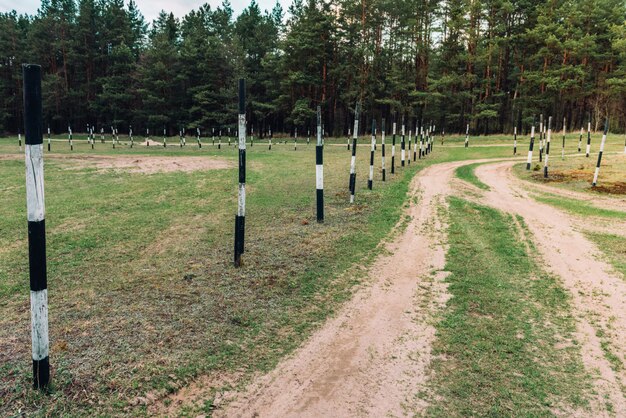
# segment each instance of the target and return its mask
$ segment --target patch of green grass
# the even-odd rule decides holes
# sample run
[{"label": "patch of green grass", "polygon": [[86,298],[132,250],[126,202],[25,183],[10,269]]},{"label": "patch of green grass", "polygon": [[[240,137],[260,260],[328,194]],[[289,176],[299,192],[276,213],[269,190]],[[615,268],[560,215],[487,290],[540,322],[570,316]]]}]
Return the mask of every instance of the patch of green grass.
[{"label": "patch of green grass", "polygon": [[573,214],[583,216],[594,216],[607,218],[620,219],[626,220],[626,212],[601,208],[596,207],[586,201],[582,201],[574,198],[565,198],[546,193],[542,193],[533,195],[535,200],[563,209]]},{"label": "patch of green grass", "polygon": [[616,270],[622,273],[625,278],[626,276],[626,237],[618,235],[604,233],[588,232],[586,234],[608,258],[608,260]]},{"label": "patch of green grass", "polygon": [[442,320],[437,326],[437,339],[434,349],[435,354],[432,404],[426,414],[432,416],[535,416],[552,415],[554,410],[569,411],[584,407],[589,381],[580,359],[579,347],[571,338],[576,325],[570,315],[568,296],[553,277],[542,271],[528,254],[510,215],[457,198],[450,198],[449,249],[446,268],[451,272],[448,291],[452,294]]},{"label": "patch of green grass", "polygon": [[482,163],[475,163],[461,166],[456,169],[455,172],[456,177],[470,183],[483,190],[488,190],[490,189],[488,185],[479,180],[475,173],[475,168]]}]

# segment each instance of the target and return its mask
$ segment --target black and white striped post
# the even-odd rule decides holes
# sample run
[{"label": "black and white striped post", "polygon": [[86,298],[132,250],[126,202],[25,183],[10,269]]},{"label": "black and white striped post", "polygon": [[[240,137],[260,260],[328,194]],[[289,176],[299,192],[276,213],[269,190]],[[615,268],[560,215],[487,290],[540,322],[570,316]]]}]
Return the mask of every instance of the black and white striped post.
[{"label": "black and white striped post", "polygon": [[373,186],[374,164],[374,158],[376,143],[376,120],[374,117],[372,120],[372,126],[371,135],[372,133],[371,141],[370,164],[369,170],[368,185],[368,190],[372,190]]},{"label": "black and white striped post", "polygon": [[30,290],[33,384],[36,389],[44,389],[48,387],[50,378],[49,355],[47,279],[45,225],[45,211],[43,163],[43,126],[41,84],[41,67],[37,65],[23,64],[23,82],[25,145],[26,179],[26,189],[28,233]]},{"label": "black and white striped post", "polygon": [[146,128],[146,139],[145,137],[146,146],[149,146],[150,144],[149,128]]},{"label": "black and white striped post", "polygon": [[565,149],[566,131],[566,119],[564,116],[563,120],[563,124],[562,141],[562,151],[561,155],[563,161],[564,160],[565,154]]},{"label": "black and white striped post", "polygon": [[420,131],[420,141],[419,158],[420,160],[423,156],[424,158],[424,138],[423,121],[421,122]]},{"label": "black and white striped post", "polygon": [[385,118],[382,119],[381,134],[381,139],[382,155],[381,159],[382,169],[382,181],[386,181],[386,177],[385,156],[385,138],[386,122]]},{"label": "black and white striped post", "polygon": [[307,131],[307,145],[311,144],[310,143],[310,128],[308,128]]},{"label": "black and white striped post", "polygon": [[183,147],[186,146],[186,130],[184,126],[182,129],[182,145]]},{"label": "black and white striped post", "polygon": [[347,150],[350,150],[351,134],[351,128],[348,128],[347,146]]},{"label": "black and white striped post", "polygon": [[578,147],[578,151],[580,154],[581,150],[583,134],[583,127],[581,126],[579,137]]},{"label": "black and white striped post", "polygon": [[115,142],[116,144],[115,137],[115,129],[112,125],[111,127],[111,131],[112,135],[111,140],[112,138],[112,148],[115,149]]},{"label": "black and white striped post", "polygon": [[166,148],[167,146],[167,135],[166,128],[164,125],[163,132],[163,147]]},{"label": "black and white striped post", "polygon": [[545,153],[544,170],[544,178],[548,178],[548,164],[550,148],[551,140],[551,133],[552,117],[551,115],[548,119],[546,143]]},{"label": "black and white striped post", "polygon": [[321,107],[317,106],[317,133],[316,156],[316,195],[317,217],[317,222],[321,224],[324,220],[324,203],[323,180],[323,151],[322,134],[321,111]]},{"label": "black and white striped post", "polygon": [[229,127],[227,128],[228,138],[228,145],[230,148],[231,144],[231,128]]},{"label": "black and white striped post", "polygon": [[[414,122],[416,123],[412,126],[415,128],[415,137],[413,140],[413,161],[417,161],[417,122]],[[410,153],[410,150],[409,151]]]},{"label": "black and white striped post", "polygon": [[408,137],[407,150],[407,165],[410,165],[411,161],[411,146],[412,132],[410,124],[410,121],[409,123]]},{"label": "black and white striped post", "polygon": [[197,144],[200,150],[202,147],[201,138],[200,129],[199,127],[196,128],[197,138]]},{"label": "black and white striped post", "polygon": [[130,148],[133,148],[134,142],[132,126],[129,126],[129,132]]},{"label": "black and white striped post", "polygon": [[250,146],[253,147],[254,143],[254,125],[252,125],[251,128],[251,133],[250,137],[251,139]]},{"label": "black and white striped post", "polygon": [[216,128],[212,127],[212,145],[215,146],[215,129]]},{"label": "black and white striped post", "polygon": [[268,150],[271,150],[272,148],[272,142],[273,136],[272,131],[270,126],[269,131],[269,145]]},{"label": "black and white striped post", "polygon": [[396,133],[397,125],[396,120],[394,114],[394,117],[392,125],[392,147],[391,168],[391,174],[395,174],[395,153]]},{"label": "black and white striped post", "polygon": [[466,149],[467,148],[469,144],[469,124],[467,124],[466,127],[466,133],[464,145]]},{"label": "black and white striped post", "polygon": [[543,114],[540,115],[539,130],[539,162],[543,162],[544,139],[544,127]]},{"label": "black and white striped post", "polygon": [[597,163],[592,184],[592,187],[595,187],[597,184],[603,152],[605,144],[607,138],[609,123],[608,124],[608,119],[605,119],[605,123],[603,135],[601,141],[600,149],[599,151]]},{"label": "black and white striped post", "polygon": [[350,203],[354,203],[356,182],[356,151],[358,135],[359,128],[359,124],[360,102],[357,102],[355,108],[355,114],[353,134],[352,151],[351,155],[350,176],[349,182],[350,198]]},{"label": "black and white striped post", "polygon": [[533,117],[533,122],[531,128],[531,136],[530,140],[528,156],[526,168],[529,171],[531,167],[533,150],[535,137],[535,121]]},{"label": "black and white striped post", "polygon": [[105,142],[104,128],[102,126],[100,130],[101,143],[104,144]]},{"label": "black and white striped post", "polygon": [[294,151],[298,150],[297,149],[297,126],[294,131]]},{"label": "black and white striped post", "polygon": [[517,152],[517,126],[514,126],[514,144],[513,155],[516,156]]},{"label": "black and white striped post", "polygon": [[47,149],[50,153],[51,149],[51,141],[50,128],[48,125],[47,132]]},{"label": "black and white striped post", "polygon": [[246,96],[244,79],[239,79],[239,107],[238,126],[239,168],[238,205],[238,209],[235,221],[234,263],[235,267],[241,266],[241,256],[244,252],[245,226],[245,208],[246,196],[245,192],[246,174],[246,108],[245,104]]},{"label": "black and white striped post", "polygon": [[70,151],[73,151],[73,137],[71,128],[68,124],[68,136],[70,148]]},{"label": "black and white striped post", "polygon": [[590,155],[591,137],[591,124],[590,117],[588,121],[587,133],[587,137],[586,154],[587,159]]},{"label": "black and white striped post", "polygon": [[405,165],[405,149],[406,145],[405,140],[405,118],[403,114],[402,118],[401,133],[401,166],[404,167]]},{"label": "black and white striped post", "polygon": [[94,127],[92,126],[90,130],[90,135],[91,149],[94,149],[95,139],[93,132],[94,131]]}]

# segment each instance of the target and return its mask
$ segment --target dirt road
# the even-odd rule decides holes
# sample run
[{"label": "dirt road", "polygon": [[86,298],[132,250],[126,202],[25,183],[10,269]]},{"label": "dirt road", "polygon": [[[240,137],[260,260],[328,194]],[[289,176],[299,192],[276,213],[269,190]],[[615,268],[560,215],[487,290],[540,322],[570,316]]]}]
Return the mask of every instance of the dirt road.
[{"label": "dirt road", "polygon": [[[479,179],[490,186],[491,190],[484,194],[483,203],[504,211],[522,216],[527,224],[547,270],[558,276],[572,297],[572,309],[577,321],[577,338],[581,344],[583,359],[586,368],[595,378],[595,411],[603,411],[605,400],[609,399],[618,417],[626,415],[626,399],[623,391],[626,386],[626,371],[623,365],[626,353],[626,281],[605,262],[602,254],[575,226],[576,222],[571,216],[551,206],[534,201],[530,196],[523,182],[511,173],[512,162],[480,165],[475,171]],[[607,349],[621,362],[622,367],[612,367],[607,357]]]}]

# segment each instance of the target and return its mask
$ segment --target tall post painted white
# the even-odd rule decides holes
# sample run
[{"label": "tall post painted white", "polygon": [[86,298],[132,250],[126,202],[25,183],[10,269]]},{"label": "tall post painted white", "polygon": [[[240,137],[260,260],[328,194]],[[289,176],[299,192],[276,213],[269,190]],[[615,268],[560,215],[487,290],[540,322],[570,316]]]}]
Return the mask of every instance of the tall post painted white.
[{"label": "tall post painted white", "polygon": [[543,114],[540,115],[539,130],[539,162],[543,162],[544,142],[544,135],[545,137],[544,127]]},{"label": "tall post painted white", "polygon": [[350,198],[350,203],[354,203],[356,182],[356,151],[358,135],[359,128],[359,124],[360,102],[357,102],[355,108],[355,114],[353,134],[352,151],[351,155],[350,176],[349,182]]},{"label": "tall post painted white", "polygon": [[244,252],[245,227],[246,181],[246,108],[245,104],[246,100],[246,88],[244,79],[239,79],[239,104],[238,127],[239,168],[238,205],[238,209],[235,221],[234,263],[235,267],[241,266],[241,256]]},{"label": "tall post painted white", "polygon": [[45,221],[44,175],[43,168],[43,125],[41,87],[41,69],[39,65],[23,64],[23,95],[25,139],[26,191],[28,231],[30,291],[33,386],[39,389],[44,389],[48,387],[50,378],[49,355],[48,310]]},{"label": "tall post painted white", "polygon": [[587,131],[587,137],[586,154],[587,159],[590,155],[591,136],[591,122],[589,118],[588,122]]},{"label": "tall post painted white", "polygon": [[548,164],[550,148],[551,140],[551,133],[552,117],[551,115],[548,119],[548,123],[545,153],[544,170],[544,178],[548,178]]},{"label": "tall post painted white", "polygon": [[374,166],[374,159],[376,143],[376,120],[374,117],[372,120],[371,140],[370,159],[369,173],[368,182],[368,190],[372,190],[373,186]]},{"label": "tall post painted white", "polygon": [[324,202],[323,181],[324,177],[323,166],[323,151],[322,132],[321,111],[321,107],[317,105],[317,132],[316,155],[316,190],[317,218],[317,223],[322,223],[324,220]]},{"label": "tall post painted white", "polygon": [[382,181],[386,181],[386,177],[385,156],[385,140],[386,122],[385,118],[382,119],[381,134],[381,139],[382,155],[381,159],[382,171]]},{"label": "tall post painted white", "polygon": [[565,150],[566,132],[566,119],[564,116],[563,121],[562,142],[562,151],[561,155],[563,161],[564,160],[565,154]]},{"label": "tall post painted white", "polygon": [[394,174],[395,172],[395,151],[396,137],[396,133],[397,125],[395,115],[394,116],[394,117],[392,125],[392,147],[391,168],[391,173]]},{"label": "tall post painted white", "polygon": [[533,123],[531,129],[531,134],[529,148],[527,163],[526,168],[529,171],[531,167],[533,150],[535,137],[535,121],[533,117]]},{"label": "tall post painted white", "polygon": [[592,187],[596,187],[599,174],[601,162],[605,144],[607,137],[609,124],[608,123],[608,119],[605,119],[605,123],[604,130],[602,138],[596,167],[592,184]]},{"label": "tall post painted white", "polygon": [[405,138],[405,118],[403,114],[402,118],[401,133],[401,166],[404,167],[405,165],[405,145],[406,147]]}]

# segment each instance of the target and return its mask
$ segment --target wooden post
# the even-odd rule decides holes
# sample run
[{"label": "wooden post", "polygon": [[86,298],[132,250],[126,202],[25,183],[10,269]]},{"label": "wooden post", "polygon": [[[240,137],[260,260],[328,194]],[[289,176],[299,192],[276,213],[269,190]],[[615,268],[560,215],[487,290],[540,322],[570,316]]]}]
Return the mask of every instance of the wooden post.
[{"label": "wooden post", "polygon": [[548,164],[550,148],[551,140],[551,131],[552,117],[551,115],[548,119],[547,137],[546,140],[545,158],[544,167],[544,178],[548,178]]},{"label": "wooden post", "polygon": [[356,178],[356,151],[358,135],[359,127],[359,122],[360,102],[357,102],[355,108],[355,114],[353,134],[352,152],[351,156],[350,175],[349,185],[350,195],[350,203],[354,203],[355,192]]},{"label": "wooden post", "polygon": [[535,121],[533,117],[533,121],[531,129],[531,136],[530,140],[528,156],[526,168],[528,170],[530,170],[531,166],[533,149],[534,145],[535,133]]},{"label": "wooden post", "polygon": [[587,135],[586,156],[588,158],[590,154],[591,136],[591,123],[590,119],[588,120]]},{"label": "wooden post", "polygon": [[402,115],[401,136],[401,166],[404,167],[405,165],[405,145],[406,147],[405,140],[405,117],[406,116]]},{"label": "wooden post", "polygon": [[30,283],[31,329],[33,378],[33,387],[39,389],[44,389],[48,387],[50,378],[49,355],[47,279],[45,225],[45,210],[43,160],[43,136],[41,82],[41,69],[39,65],[23,64],[23,89],[25,140],[27,218],[28,224],[29,269]]},{"label": "wooden post", "polygon": [[376,121],[374,117],[372,120],[372,128],[371,135],[372,133],[371,141],[370,164],[369,170],[368,187],[369,190],[372,190],[373,186],[374,164],[374,158],[376,142]]},{"label": "wooden post", "polygon": [[396,133],[397,125],[395,115],[394,113],[394,117],[392,125],[392,148],[391,169],[391,173],[394,174],[395,172],[395,153]]},{"label": "wooden post", "polygon": [[608,132],[608,126],[609,128],[608,119],[605,119],[605,123],[604,130],[602,138],[596,167],[592,184],[592,187],[595,187],[597,184],[603,152]]},{"label": "wooden post", "polygon": [[540,115],[539,130],[539,162],[543,162],[544,139],[544,129],[543,114]]},{"label": "wooden post", "polygon": [[565,153],[565,149],[566,131],[566,119],[564,116],[563,120],[563,124],[562,141],[562,151],[561,155],[563,161],[564,159]]},{"label": "wooden post", "polygon": [[246,197],[245,193],[246,173],[246,115],[245,104],[246,96],[244,79],[239,79],[239,113],[238,122],[239,130],[238,134],[239,156],[239,176],[238,199],[238,209],[235,221],[234,265],[237,267],[241,266],[241,256],[244,252],[245,226],[245,207]]},{"label": "wooden post", "polygon": [[316,156],[316,192],[317,214],[317,222],[321,224],[324,220],[324,203],[323,180],[323,151],[322,134],[321,111],[321,107],[317,105],[317,133]]},{"label": "wooden post", "polygon": [[382,119],[381,134],[381,139],[382,155],[381,159],[382,169],[382,182],[386,181],[386,177],[385,156],[385,138],[386,122],[385,118]]}]

